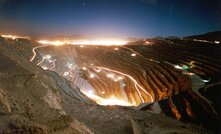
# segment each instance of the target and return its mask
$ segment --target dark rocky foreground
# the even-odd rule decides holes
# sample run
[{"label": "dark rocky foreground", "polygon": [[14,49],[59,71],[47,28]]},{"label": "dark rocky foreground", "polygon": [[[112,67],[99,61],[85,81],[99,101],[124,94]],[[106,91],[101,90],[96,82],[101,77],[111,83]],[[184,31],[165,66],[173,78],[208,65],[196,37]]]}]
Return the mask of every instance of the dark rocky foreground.
[{"label": "dark rocky foreground", "polygon": [[[219,133],[219,121],[220,109],[219,98],[215,95],[219,95],[220,83],[220,46],[215,46],[211,55],[207,49],[214,48],[206,44],[197,43],[177,40],[164,41],[154,41],[159,45],[151,46],[127,46],[130,48],[150,59],[161,61],[168,61],[172,63],[181,65],[194,60],[197,67],[191,68],[191,72],[195,73],[202,78],[206,78],[210,77],[211,82],[205,86],[208,89],[200,88],[199,91],[202,95],[211,101],[215,111],[211,107],[211,105],[191,89],[191,79],[178,70],[174,69],[166,63],[161,64],[153,62],[147,61],[147,78],[142,78],[135,71],[134,77],[140,78],[144,85],[146,80],[151,86],[147,90],[151,91],[156,101],[153,105],[143,104],[137,108],[112,106],[100,106],[96,104],[81,93],[79,88],[73,86],[63,77],[59,75],[59,69],[52,71],[46,71],[37,66],[35,62],[28,61],[32,55],[31,50],[36,43],[25,40],[6,40],[1,37],[0,48],[0,133],[76,133],[115,134],[117,133],[121,134],[162,133]],[[89,60],[89,58],[99,54],[99,51],[106,52],[95,61],[99,66],[102,62],[107,66],[117,67],[119,61],[117,55],[114,55],[105,48],[101,47],[95,52],[89,48],[82,50],[79,48],[72,48],[80,54],[85,56],[78,59],[79,63]],[[136,70],[141,64],[139,60],[130,59],[128,63],[133,62],[134,66],[127,70],[129,74],[131,70]],[[109,54],[111,55],[111,62],[104,61],[104,56]],[[53,48],[43,51],[53,51],[56,55],[58,50]],[[159,77],[163,73],[167,79]],[[116,68],[123,71],[124,66]],[[155,105],[162,110],[156,110]],[[173,119],[165,116],[166,115],[177,119]],[[186,46],[190,44],[197,47]],[[125,57],[120,52],[120,57]],[[92,84],[97,82],[90,81]],[[141,100],[137,99],[138,103]],[[208,129],[203,128],[202,125]],[[99,87],[100,85],[94,85]]]}]

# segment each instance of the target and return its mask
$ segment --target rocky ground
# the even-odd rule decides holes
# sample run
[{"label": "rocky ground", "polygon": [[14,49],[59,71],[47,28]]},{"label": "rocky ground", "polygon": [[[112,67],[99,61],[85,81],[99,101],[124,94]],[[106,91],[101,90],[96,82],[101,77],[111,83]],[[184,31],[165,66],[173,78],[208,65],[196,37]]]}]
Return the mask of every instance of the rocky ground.
[{"label": "rocky ground", "polygon": [[165,116],[165,115],[153,113],[150,111],[141,111],[131,107],[107,106],[100,106],[91,101],[76,88],[74,89],[65,79],[54,72],[46,71],[29,61],[31,54],[31,50],[33,46],[32,42],[28,41],[27,42],[23,41],[7,40],[0,38],[0,133],[55,133],[71,134],[69,133],[78,134],[80,133],[85,134],[126,134],[171,133],[181,133],[185,134],[190,133],[212,133],[212,132],[200,126],[189,123],[185,123]]}]

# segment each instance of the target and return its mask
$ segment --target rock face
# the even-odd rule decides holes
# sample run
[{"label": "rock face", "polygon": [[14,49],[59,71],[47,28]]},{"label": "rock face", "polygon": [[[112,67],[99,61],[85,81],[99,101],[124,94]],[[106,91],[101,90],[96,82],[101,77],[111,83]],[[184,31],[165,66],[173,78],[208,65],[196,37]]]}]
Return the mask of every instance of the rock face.
[{"label": "rock face", "polygon": [[[29,60],[32,54],[31,53],[32,43],[28,41],[20,41],[0,39],[0,117],[0,133],[61,133],[67,133],[104,134],[114,134],[118,133],[123,134],[138,133],[140,134],[160,132],[171,133],[171,132],[178,133],[211,133],[211,132],[199,126],[187,124],[165,116],[160,114],[156,114],[146,111],[135,110],[129,107],[107,106],[100,106],[91,101],[75,87],[72,85],[65,79],[54,72],[46,71],[39,67],[34,63],[30,63]],[[27,49],[23,49],[25,45]]]},{"label": "rock face", "polygon": [[9,104],[8,101],[7,97],[3,90],[1,88],[0,91],[0,107],[1,105],[0,109],[1,111],[0,112],[6,114],[10,114],[11,113],[11,109]]},{"label": "rock face", "polygon": [[[189,124],[185,124],[174,122],[173,120],[167,119],[161,120],[160,117],[157,117],[159,115],[154,115],[155,117],[151,116],[150,118],[143,118],[139,117],[133,118],[131,120],[134,134],[152,134],[161,133],[166,134],[177,133],[181,134],[198,133],[210,133],[209,131],[205,131],[204,129],[199,130],[201,129],[196,130],[196,126]],[[162,123],[159,123],[160,122]]]},{"label": "rock face", "polygon": [[[220,81],[221,80],[220,75],[221,64],[220,57],[221,56],[219,44],[194,41],[193,40],[167,39],[167,41],[157,41],[158,46],[154,46],[150,49],[158,49],[159,55],[158,59],[162,59],[181,66],[177,66],[182,72],[183,74],[187,74],[191,81],[191,86],[190,90],[183,91],[162,100],[156,102],[158,106],[157,112],[160,111],[166,115],[183,121],[201,124],[205,127],[213,130],[219,133],[220,131],[220,97],[221,93],[219,89],[221,88]],[[149,105],[147,106],[142,106],[141,110],[152,110],[155,108]],[[210,91],[206,88],[210,86]],[[140,47],[133,49],[135,50]]]},{"label": "rock face", "polygon": [[95,102],[93,102],[83,94],[80,91],[77,87],[73,88],[72,87],[65,78],[59,76],[56,72],[48,71],[47,70],[48,75],[54,79],[59,87],[60,87],[60,90],[62,90],[67,94],[76,99],[80,101],[88,104],[93,103]]},{"label": "rock face", "polygon": [[[71,95],[63,91],[70,89],[66,88],[63,90],[61,86],[67,87],[69,85],[64,81],[62,81],[62,78],[55,79],[45,71],[33,64],[30,64],[29,60],[21,54],[17,48],[12,46],[15,44],[9,44],[12,42],[3,40],[0,45],[0,104],[1,112],[0,119],[1,117],[0,129],[0,133],[4,132],[5,133],[66,133],[72,132],[73,133],[79,133],[72,127],[76,122],[70,116],[66,115],[62,102],[66,99],[67,100],[73,100],[77,103],[81,103],[76,96],[80,94],[72,90]],[[81,130],[82,133],[85,130]]]}]

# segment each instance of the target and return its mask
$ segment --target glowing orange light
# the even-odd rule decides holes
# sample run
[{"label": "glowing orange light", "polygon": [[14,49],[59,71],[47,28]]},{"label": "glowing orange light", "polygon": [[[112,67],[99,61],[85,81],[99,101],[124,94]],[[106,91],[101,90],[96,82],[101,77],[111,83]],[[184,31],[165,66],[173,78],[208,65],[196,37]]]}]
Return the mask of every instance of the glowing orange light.
[{"label": "glowing orange light", "polygon": [[151,42],[147,41],[145,41],[145,44],[151,44]]},{"label": "glowing orange light", "polygon": [[9,39],[13,39],[14,40],[19,38],[24,39],[30,39],[30,37],[25,37],[14,35],[0,35],[3,37]]},{"label": "glowing orange light", "polygon": [[128,42],[124,40],[110,39],[101,39],[99,40],[54,40],[56,41],[50,40],[40,40],[37,42],[41,44],[52,45],[63,45],[67,44],[74,45],[82,45],[79,47],[83,47],[83,45],[100,45],[105,46],[120,45],[124,45]]},{"label": "glowing orange light", "polygon": [[43,40],[39,40],[38,43],[46,45],[53,45],[58,46],[66,44],[65,42],[57,40],[55,41]]},{"label": "glowing orange light", "polygon": [[85,70],[88,68],[84,67],[81,69]]},{"label": "glowing orange light", "polygon": [[129,106],[136,106],[136,102],[130,103],[129,102],[118,98],[114,96],[112,96],[108,98],[102,98],[96,95],[92,92],[81,91],[81,92],[91,99],[94,100],[97,104],[106,106],[107,105],[114,105]]},{"label": "glowing orange light", "polygon": [[[143,103],[145,102],[141,94],[140,90],[141,90],[150,97],[150,98],[149,102],[153,102],[154,101],[152,95],[142,87],[143,86],[139,84],[131,75],[115,70],[114,70],[104,67],[93,66],[96,68],[100,70],[110,71],[111,72],[116,73],[125,77],[127,77],[134,82],[134,85],[137,92],[140,98],[142,103]],[[108,74],[107,77],[110,78],[114,78],[114,75],[112,74]],[[123,79],[123,77],[119,77],[120,79],[118,80]]]},{"label": "glowing orange light", "polygon": [[90,74],[90,78],[94,78],[96,76],[94,74]]}]

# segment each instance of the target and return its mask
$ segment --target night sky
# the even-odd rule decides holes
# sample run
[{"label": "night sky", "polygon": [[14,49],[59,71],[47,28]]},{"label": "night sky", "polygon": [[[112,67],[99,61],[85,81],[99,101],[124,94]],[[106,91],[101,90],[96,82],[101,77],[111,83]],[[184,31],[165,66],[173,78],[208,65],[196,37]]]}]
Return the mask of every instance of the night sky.
[{"label": "night sky", "polygon": [[221,0],[0,0],[0,33],[6,33],[27,35],[31,36],[48,35],[73,35],[77,34],[84,35],[122,37],[143,37],[166,36],[184,36],[209,32],[219,30],[221,30]]}]

